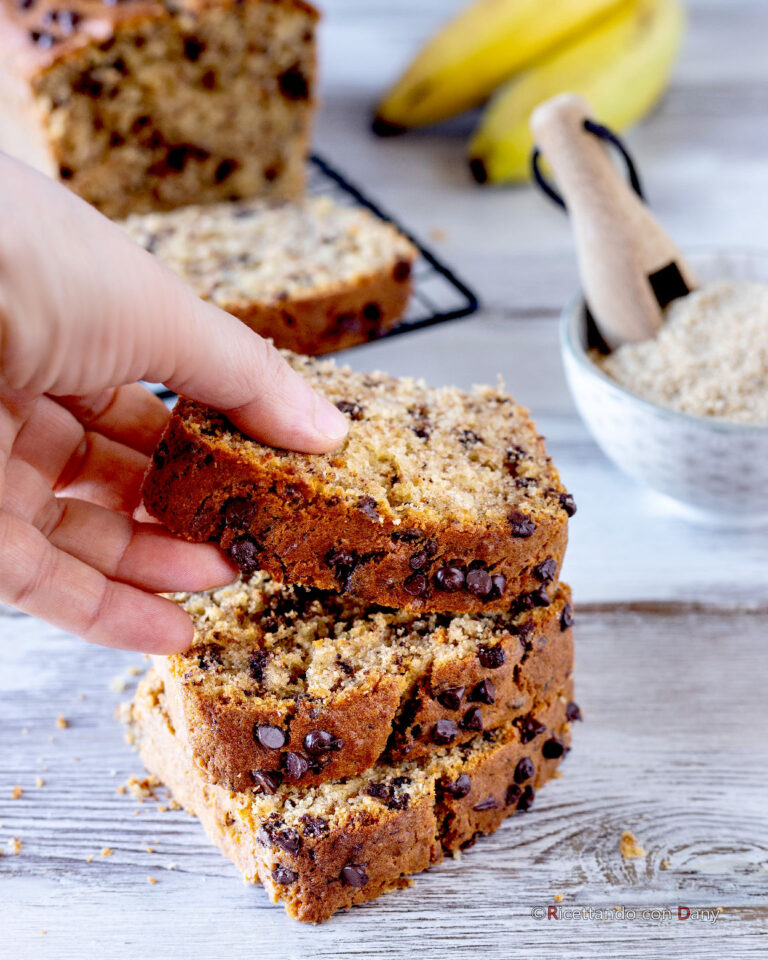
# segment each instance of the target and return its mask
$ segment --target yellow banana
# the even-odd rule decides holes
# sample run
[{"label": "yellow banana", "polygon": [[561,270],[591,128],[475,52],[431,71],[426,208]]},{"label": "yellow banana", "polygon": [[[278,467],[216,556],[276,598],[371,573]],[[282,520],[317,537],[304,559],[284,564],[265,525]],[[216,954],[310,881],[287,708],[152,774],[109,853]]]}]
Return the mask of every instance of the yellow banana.
[{"label": "yellow banana", "polygon": [[561,92],[572,91],[587,98],[598,121],[620,131],[630,126],[647,113],[664,91],[680,44],[684,23],[684,14],[679,0],[630,0],[595,27],[502,87],[489,104],[469,145],[470,168],[477,181],[495,183],[527,180],[530,174],[529,162],[533,144],[529,126],[530,115],[538,104]]},{"label": "yellow banana", "polygon": [[378,107],[373,127],[380,134],[389,134],[443,120],[484,102],[497,87],[516,72],[528,66],[565,39],[626,0],[476,0],[449,23],[425,46]]}]

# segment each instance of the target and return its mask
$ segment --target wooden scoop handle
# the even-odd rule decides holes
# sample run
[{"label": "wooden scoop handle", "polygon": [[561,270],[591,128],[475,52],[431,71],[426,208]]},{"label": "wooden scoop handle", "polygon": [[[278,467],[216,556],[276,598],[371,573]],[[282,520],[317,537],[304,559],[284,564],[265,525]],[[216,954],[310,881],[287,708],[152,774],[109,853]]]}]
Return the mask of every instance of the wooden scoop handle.
[{"label": "wooden scoop handle", "polygon": [[656,292],[654,284],[657,277],[677,276],[681,293],[694,288],[697,282],[677,247],[615,165],[604,143],[585,128],[585,121],[594,121],[588,104],[582,97],[572,94],[563,94],[541,104],[532,115],[531,128],[537,144],[553,170],[572,222],[582,283],[588,305],[599,330],[610,348],[651,337],[663,323],[662,307],[669,299]]}]

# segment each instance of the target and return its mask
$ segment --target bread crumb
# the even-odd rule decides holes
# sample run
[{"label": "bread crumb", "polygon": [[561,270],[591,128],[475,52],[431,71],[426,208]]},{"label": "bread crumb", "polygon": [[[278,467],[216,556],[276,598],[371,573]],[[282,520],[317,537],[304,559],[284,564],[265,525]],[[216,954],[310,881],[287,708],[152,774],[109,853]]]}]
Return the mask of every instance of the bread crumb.
[{"label": "bread crumb", "polygon": [[90,863],[91,862],[93,861],[94,857],[93,855],[87,855],[85,858],[86,862]]},{"label": "bread crumb", "polygon": [[156,884],[157,882],[156,878],[152,876],[148,876],[147,879],[150,884]]},{"label": "bread crumb", "polygon": [[116,789],[116,793],[120,795],[125,795],[127,792],[127,788],[125,784],[120,784]]},{"label": "bread crumb", "polygon": [[439,227],[434,227],[430,232],[430,237],[434,242],[439,243],[444,242],[447,237],[446,231]]},{"label": "bread crumb", "polygon": [[28,735],[29,733],[29,732],[28,728],[24,727],[26,728],[22,728],[21,733],[23,735]]},{"label": "bread crumb", "polygon": [[176,870],[178,867],[177,863],[173,862],[166,864],[166,869],[169,870]]},{"label": "bread crumb", "polygon": [[158,812],[161,813],[167,812],[169,808],[166,805],[162,804],[158,804],[157,809]]},{"label": "bread crumb", "polygon": [[110,690],[116,693],[124,693],[128,685],[124,677],[120,676],[116,676],[110,680],[109,685]]},{"label": "bread crumb", "polygon": [[155,776],[149,776],[142,778],[131,775],[122,787],[117,789],[118,794],[128,792],[141,803],[148,799],[156,799],[154,791],[161,783]]},{"label": "bread crumb", "polygon": [[106,847],[102,849],[101,853],[101,857],[104,858],[108,857],[113,855],[113,851],[110,847]]},{"label": "bread crumb", "polygon": [[563,775],[562,771],[560,769],[556,769],[551,775],[552,780],[553,779],[558,779],[562,777]]},{"label": "bread crumb", "polygon": [[36,778],[36,786],[37,788],[41,788],[45,785],[45,781],[42,777],[38,776]]},{"label": "bread crumb", "polygon": [[22,849],[22,843],[19,837],[13,836],[11,843],[11,853],[15,856],[19,855]]},{"label": "bread crumb", "polygon": [[632,832],[628,830],[622,832],[619,844],[619,850],[623,859],[640,859],[645,858],[646,852]]},{"label": "bread crumb", "polygon": [[44,936],[45,935],[47,934],[47,931],[43,929],[40,930],[40,935]]},{"label": "bread crumb", "polygon": [[145,848],[147,853],[152,854],[156,852],[155,848],[151,846],[148,846]]},{"label": "bread crumb", "polygon": [[69,727],[69,722],[63,715],[59,714],[56,721],[56,726],[61,729],[65,729]]},{"label": "bread crumb", "polygon": [[665,859],[661,861],[661,869],[667,869],[670,865],[670,860],[666,859]]},{"label": "bread crumb", "polygon": [[23,788],[19,785],[14,785],[11,792],[11,799],[15,800],[21,798],[23,794]]},{"label": "bread crumb", "polygon": [[559,893],[558,893],[554,895],[554,900],[559,903],[560,901],[561,903],[563,899],[563,895]]},{"label": "bread crumb", "polygon": [[140,676],[143,672],[141,668],[134,666],[128,668],[128,674],[131,676]]},{"label": "bread crumb", "polygon": [[77,696],[77,698],[79,701],[83,701],[86,699],[85,694],[81,693],[80,692]]}]

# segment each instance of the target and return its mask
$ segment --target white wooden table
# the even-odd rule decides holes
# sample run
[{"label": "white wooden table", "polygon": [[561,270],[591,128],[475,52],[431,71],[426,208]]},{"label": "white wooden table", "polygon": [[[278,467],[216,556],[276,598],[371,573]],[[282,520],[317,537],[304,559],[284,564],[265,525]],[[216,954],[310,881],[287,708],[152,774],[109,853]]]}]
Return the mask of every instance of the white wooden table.
[{"label": "white wooden table", "polygon": [[[585,715],[562,777],[544,789],[530,815],[515,818],[463,856],[416,878],[413,887],[311,928],[291,922],[257,888],[245,887],[188,815],[119,796],[115,788],[141,767],[111,716],[123,694],[109,686],[142,658],[91,647],[33,620],[10,613],[0,614],[0,958],[348,957],[555,958],[588,957],[763,957],[768,945],[768,531],[728,532],[692,526],[615,471],[599,453],[576,416],[562,377],[557,344],[557,313],[577,283],[566,222],[530,190],[481,190],[469,182],[462,162],[464,120],[448,131],[381,143],[366,135],[368,111],[377,90],[458,0],[326,0],[324,107],[317,145],[428,241],[434,229],[445,234],[437,249],[477,288],[485,304],[481,315],[350,353],[350,363],[462,386],[503,376],[517,397],[533,408],[578,505],[566,571],[578,597],[577,694]],[[762,247],[768,221],[768,5],[762,0],[694,0],[687,47],[664,107],[630,137],[654,206],[683,245]],[[675,919],[534,919],[532,909],[556,904],[561,907],[671,909]],[[645,859],[624,861],[617,850],[621,830],[632,829],[648,853]],[[722,911],[714,922],[677,919],[677,906]],[[67,730],[56,727],[59,713],[70,721]]]}]

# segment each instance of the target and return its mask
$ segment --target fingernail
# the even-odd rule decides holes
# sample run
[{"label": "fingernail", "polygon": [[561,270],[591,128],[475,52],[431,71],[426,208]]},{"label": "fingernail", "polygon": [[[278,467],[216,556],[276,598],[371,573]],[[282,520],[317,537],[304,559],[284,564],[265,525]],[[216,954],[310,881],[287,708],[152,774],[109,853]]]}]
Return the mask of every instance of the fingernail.
[{"label": "fingernail", "polygon": [[330,402],[316,393],[314,424],[317,430],[332,440],[340,441],[348,434],[349,424],[347,418]]}]

